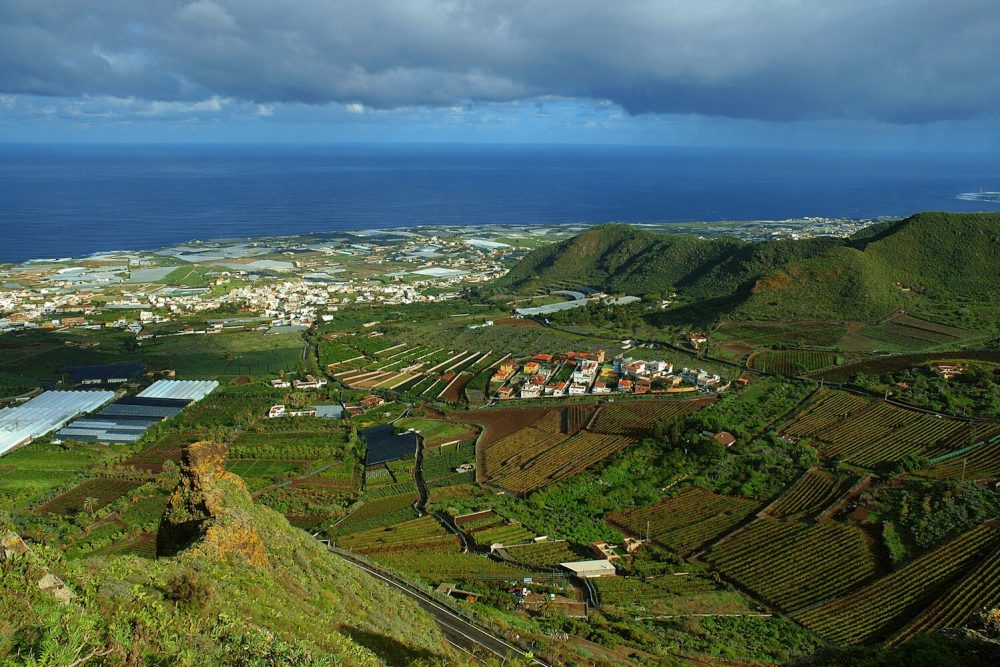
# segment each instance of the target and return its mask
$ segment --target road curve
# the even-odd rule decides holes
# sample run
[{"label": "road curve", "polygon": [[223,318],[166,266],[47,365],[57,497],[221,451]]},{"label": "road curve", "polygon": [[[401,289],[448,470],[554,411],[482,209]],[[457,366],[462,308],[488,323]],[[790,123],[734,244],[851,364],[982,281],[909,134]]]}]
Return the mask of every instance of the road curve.
[{"label": "road curve", "polygon": [[[331,552],[353,565],[363,570],[371,576],[391,586],[413,599],[434,618],[450,643],[482,661],[479,656],[495,656],[502,661],[511,657],[528,659],[528,655],[517,647],[464,618],[426,593],[415,588],[387,573],[380,571],[340,550],[331,548]],[[547,666],[541,660],[531,657],[533,664]]]}]

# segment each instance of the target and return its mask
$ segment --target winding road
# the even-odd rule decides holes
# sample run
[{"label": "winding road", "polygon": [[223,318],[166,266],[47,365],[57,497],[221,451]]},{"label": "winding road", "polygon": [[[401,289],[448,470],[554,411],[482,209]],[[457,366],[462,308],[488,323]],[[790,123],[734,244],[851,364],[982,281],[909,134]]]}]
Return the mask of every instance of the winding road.
[{"label": "winding road", "polygon": [[[496,657],[502,661],[514,657],[524,660],[529,659],[529,655],[517,647],[469,620],[435,599],[431,595],[412,586],[389,573],[358,560],[348,553],[334,547],[328,547],[331,552],[353,565],[363,570],[371,576],[396,589],[417,602],[437,622],[448,641],[459,650],[474,657],[477,661],[484,662],[484,657]],[[547,667],[547,663],[531,656],[530,661],[534,664]]]}]

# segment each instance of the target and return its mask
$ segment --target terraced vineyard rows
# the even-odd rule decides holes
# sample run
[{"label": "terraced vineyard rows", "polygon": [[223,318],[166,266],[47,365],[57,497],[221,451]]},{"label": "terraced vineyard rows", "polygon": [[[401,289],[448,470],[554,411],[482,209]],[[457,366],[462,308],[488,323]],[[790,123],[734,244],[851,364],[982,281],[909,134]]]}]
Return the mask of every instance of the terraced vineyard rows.
[{"label": "terraced vineyard rows", "polygon": [[686,574],[684,575],[667,575],[645,579],[630,577],[601,577],[594,581],[602,605],[619,605],[678,595],[690,595],[718,590],[712,581],[698,575]]},{"label": "terraced vineyard rows", "polygon": [[785,611],[797,609],[830,597],[841,595],[877,573],[875,557],[860,529],[834,522],[811,524],[765,519],[759,521],[713,548],[705,558],[726,575],[767,602]]},{"label": "terraced vineyard rows", "polygon": [[869,402],[862,398],[843,392],[830,392],[821,389],[813,396],[799,415],[783,426],[781,431],[792,436],[813,438],[820,442],[820,451],[827,456],[840,456],[845,460],[862,466],[873,467],[911,455],[937,456],[959,449],[967,444],[970,436],[967,423],[959,420],[944,418],[882,402]]},{"label": "terraced vineyard rows", "polygon": [[837,356],[834,352],[815,350],[764,350],[751,355],[748,361],[748,367],[767,372],[790,376],[794,376],[832,366],[837,362]]},{"label": "terraced vineyard rows", "polygon": [[634,440],[630,437],[584,432],[567,438],[552,438],[536,444],[533,449],[525,449],[515,462],[500,469],[492,481],[507,489],[519,493],[527,493],[559,479],[575,474],[633,444]]},{"label": "terraced vineyard rows", "polygon": [[338,546],[362,553],[404,551],[429,548],[440,549],[451,547],[457,552],[461,547],[456,536],[447,532],[433,516],[427,515],[420,518],[403,522],[395,525],[357,532],[337,539]]},{"label": "terraced vineyard rows", "polygon": [[522,544],[531,540],[537,535],[533,532],[525,528],[519,523],[502,524],[471,531],[470,536],[479,547],[488,547],[496,543],[505,544]]},{"label": "terraced vineyard rows", "polygon": [[609,513],[607,517],[609,523],[630,533],[645,538],[648,529],[650,538],[668,548],[681,553],[689,552],[711,541],[751,517],[759,506],[758,502],[735,497],[717,495],[700,487],[687,487],[674,496],[642,508]]},{"label": "terraced vineyard rows", "polygon": [[1000,596],[1000,546],[994,550],[966,576],[960,582],[908,624],[890,640],[889,645],[898,645],[920,634],[925,634],[941,628],[959,626],[964,623],[976,612],[985,608],[994,608]]},{"label": "terraced vineyard rows", "polygon": [[995,549],[1000,540],[1000,532],[992,524],[983,524],[912,561],[903,567],[846,595],[796,615],[794,619],[829,640],[841,644],[854,644],[870,642],[884,637],[900,626],[907,617],[939,595],[940,591],[970,566],[985,552]]},{"label": "terraced vineyard rows", "polygon": [[780,430],[795,437],[805,437],[836,423],[842,419],[866,407],[870,401],[862,397],[849,393],[826,389],[819,389],[807,400],[805,404],[795,417],[783,426]]},{"label": "terraced vineyard rows", "polygon": [[926,472],[928,476],[938,479],[953,479],[980,480],[1000,478],[1000,441],[980,446],[968,452],[931,466]]},{"label": "terraced vineyard rows", "polygon": [[350,514],[342,521],[330,530],[329,534],[332,539],[348,533],[362,531],[385,526],[415,518],[417,514],[412,505],[418,500],[418,493],[414,492],[380,498],[364,504]]},{"label": "terraced vineyard rows", "polygon": [[508,547],[505,550],[511,557],[519,562],[534,568],[558,568],[560,563],[580,560],[586,558],[587,554],[582,554],[570,543],[563,540],[545,541]]},{"label": "terraced vineyard rows", "polygon": [[850,487],[853,479],[818,468],[810,468],[776,501],[768,507],[767,512],[771,517],[784,518],[795,516],[814,516],[832,503]]},{"label": "terraced vineyard rows", "polygon": [[589,428],[592,432],[620,435],[635,435],[648,433],[656,423],[665,420],[680,419],[714,402],[715,398],[702,398],[691,400],[627,401],[602,405]]}]

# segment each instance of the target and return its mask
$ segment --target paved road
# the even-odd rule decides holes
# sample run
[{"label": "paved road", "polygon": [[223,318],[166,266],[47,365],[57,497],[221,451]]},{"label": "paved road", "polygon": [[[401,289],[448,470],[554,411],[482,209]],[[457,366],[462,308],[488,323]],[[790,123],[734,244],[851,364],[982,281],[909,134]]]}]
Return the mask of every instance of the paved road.
[{"label": "paved road", "polygon": [[[400,591],[417,602],[426,611],[431,615],[441,628],[449,642],[465,653],[470,655],[483,662],[482,657],[494,656],[502,660],[512,657],[524,659],[528,656],[517,647],[494,635],[488,631],[470,622],[429,595],[406,584],[387,574],[377,570],[339,550],[330,549],[331,551],[353,565],[363,570],[373,577]],[[543,666],[547,664],[535,658],[533,663]]]}]

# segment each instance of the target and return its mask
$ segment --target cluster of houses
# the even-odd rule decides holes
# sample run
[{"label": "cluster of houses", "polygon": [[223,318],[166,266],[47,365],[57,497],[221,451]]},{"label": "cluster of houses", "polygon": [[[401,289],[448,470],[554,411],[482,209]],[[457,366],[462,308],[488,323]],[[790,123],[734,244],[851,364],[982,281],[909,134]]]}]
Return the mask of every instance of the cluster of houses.
[{"label": "cluster of houses", "polygon": [[326,378],[318,378],[312,375],[307,374],[301,379],[294,379],[290,380],[283,378],[272,379],[270,383],[273,388],[292,388],[298,390],[317,390],[327,385],[328,381]]},{"label": "cluster of houses", "polygon": [[493,382],[499,384],[497,395],[502,400],[588,395],[671,393],[722,390],[726,388],[720,376],[701,369],[682,368],[678,372],[670,362],[662,360],[646,360],[623,356],[607,361],[604,350],[598,350],[595,354],[570,352],[562,355],[538,354],[520,363],[509,359],[498,367],[492,378]]}]

